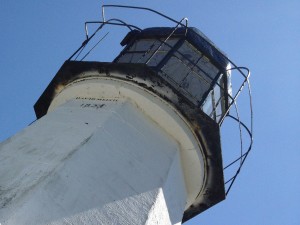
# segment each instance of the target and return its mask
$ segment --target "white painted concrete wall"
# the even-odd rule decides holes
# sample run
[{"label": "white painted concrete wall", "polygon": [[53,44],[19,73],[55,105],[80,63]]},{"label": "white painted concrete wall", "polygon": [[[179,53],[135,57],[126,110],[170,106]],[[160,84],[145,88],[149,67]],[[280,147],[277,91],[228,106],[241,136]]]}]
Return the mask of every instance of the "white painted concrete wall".
[{"label": "white painted concrete wall", "polygon": [[[187,188],[188,184],[183,160],[184,143],[177,139],[152,118],[131,99],[120,96],[119,98],[101,99],[90,100],[79,97],[67,100],[53,108],[48,114],[24,130],[0,145],[0,221],[1,225],[22,224],[157,224],[180,224],[184,210],[188,207],[190,194]],[[190,148],[190,153],[196,150]]]},{"label": "white painted concrete wall", "polygon": [[[180,164],[177,143],[165,134],[129,102],[115,102],[74,100],[67,103],[56,110],[11,139],[2,144],[0,157],[1,201],[0,224],[152,224],[156,221],[162,224],[178,223],[185,207],[185,189]],[[166,202],[165,194],[173,201]],[[174,214],[173,218],[168,217],[170,213]]]}]

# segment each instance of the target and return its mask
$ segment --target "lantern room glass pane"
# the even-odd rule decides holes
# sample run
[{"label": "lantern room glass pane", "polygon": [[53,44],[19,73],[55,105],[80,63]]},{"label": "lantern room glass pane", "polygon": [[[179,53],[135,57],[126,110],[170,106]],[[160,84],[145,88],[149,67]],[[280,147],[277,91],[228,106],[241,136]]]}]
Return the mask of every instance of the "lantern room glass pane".
[{"label": "lantern room glass pane", "polygon": [[[168,53],[178,41],[178,39],[170,39],[165,43],[163,43],[164,39],[139,39],[134,42],[124,54],[120,57],[119,56],[118,62],[123,63],[146,63],[149,59],[151,60],[149,61],[147,65],[150,66],[154,67],[158,65],[161,61]],[[151,59],[150,58],[153,54],[153,56]]]},{"label": "lantern room glass pane", "polygon": [[[194,40],[190,40],[183,36],[174,36],[168,39],[168,35],[163,38],[161,32],[156,35],[150,34],[147,36],[142,36],[128,43],[127,47],[120,55],[117,59],[117,62],[124,63],[144,63],[151,67],[159,76],[176,89],[176,90],[197,107],[199,107],[209,116],[218,123],[225,113],[225,97],[224,83],[227,79],[223,75],[220,70],[220,61],[212,61],[219,60],[217,53],[206,52],[208,46],[204,46],[201,51],[199,47],[200,44]],[[214,53],[216,55],[210,55]]]}]

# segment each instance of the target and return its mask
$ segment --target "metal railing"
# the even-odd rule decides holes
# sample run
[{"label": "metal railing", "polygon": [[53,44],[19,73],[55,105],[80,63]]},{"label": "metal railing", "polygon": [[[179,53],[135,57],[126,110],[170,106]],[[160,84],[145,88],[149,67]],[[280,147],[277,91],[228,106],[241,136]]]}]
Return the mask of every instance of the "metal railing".
[{"label": "metal railing", "polygon": [[[228,94],[228,90],[227,85],[216,82],[215,79],[208,74],[202,71],[207,77],[203,79],[202,75],[198,74],[203,80],[208,79],[208,82],[214,82],[210,89],[211,92],[215,86],[219,86],[220,90],[227,94],[222,97],[228,97],[228,106],[218,122],[219,126],[221,127],[225,119],[229,118],[238,124],[238,130],[240,138],[240,147],[239,156],[231,161],[229,164],[224,167],[224,172],[238,163],[238,167],[235,171],[232,176],[228,177],[225,176],[226,194],[227,195],[231,189],[236,179],[240,172],[242,167],[252,148],[253,142],[253,118],[252,99],[250,81],[249,82],[250,73],[249,69],[245,67],[239,67],[223,54],[223,57],[228,61],[231,66],[232,67],[224,72],[231,73],[231,79],[235,79],[235,76],[240,76],[243,78],[236,91],[232,95]],[[184,18],[178,21],[167,16],[157,11],[148,8],[142,7],[118,5],[102,5],[102,21],[90,21],[85,23],[85,30],[86,38],[78,49],[70,56],[68,60],[76,60],[90,41],[105,25],[119,26],[128,28],[131,32],[133,29],[141,31],[141,28],[123,21],[119,19],[113,18],[106,20],[105,8],[119,8],[141,10],[145,10],[156,14],[170,21],[175,23],[174,28],[164,40],[157,39],[160,41],[159,46],[154,50],[150,56],[144,63],[148,65],[164,45],[168,46],[172,49],[172,46],[168,44],[168,39],[169,41],[180,26],[185,27],[187,33],[188,25],[188,19]],[[237,100],[242,91],[246,86],[248,90],[249,112],[249,116],[247,120],[247,124],[241,120]],[[80,61],[84,60],[89,53],[105,38],[108,33],[105,34],[80,60]],[[99,26],[90,36],[88,32],[88,24],[99,24]],[[195,68],[201,71],[202,70],[199,66],[192,62],[191,65],[193,66],[188,66],[190,70],[196,73]],[[217,105],[223,100],[219,99],[211,112],[216,114]],[[248,137],[248,144],[245,148],[244,143],[245,136],[244,132]],[[189,62],[191,61],[178,51],[177,53],[179,54]],[[140,57],[145,57],[146,53],[152,51],[149,49]],[[225,150],[222,151],[226,154]],[[225,77],[227,74],[223,74]]]}]

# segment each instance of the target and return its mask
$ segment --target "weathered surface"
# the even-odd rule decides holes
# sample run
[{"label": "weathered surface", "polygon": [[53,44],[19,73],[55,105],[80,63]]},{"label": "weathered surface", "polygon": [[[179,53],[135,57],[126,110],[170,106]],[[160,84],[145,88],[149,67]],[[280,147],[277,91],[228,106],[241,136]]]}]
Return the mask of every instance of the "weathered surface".
[{"label": "weathered surface", "polygon": [[[109,80],[117,80],[121,83],[132,84],[128,86],[137,86],[151,93],[176,109],[185,119],[189,125],[191,130],[196,136],[197,141],[201,143],[203,150],[202,155],[205,159],[205,183],[203,188],[199,186],[196,197],[192,199],[193,203],[190,207],[185,210],[183,221],[188,220],[219,202],[223,200],[225,196],[220,138],[219,125],[198,108],[192,104],[173,87],[156,74],[156,73],[144,64],[124,63],[81,62],[73,61],[66,61],[48,86],[35,105],[36,116],[39,118],[46,114],[50,106],[53,105],[61,91],[68,87],[70,83],[82,82],[82,80],[96,79]],[[98,99],[102,96],[110,96],[111,91],[95,84],[98,91]],[[189,176],[190,183],[201,179],[203,175],[201,171],[193,171],[193,175]],[[185,164],[193,164],[194,156],[190,155]],[[159,114],[157,110],[150,109],[150,114]],[[143,105],[146,109],[141,109],[144,111],[149,111],[148,103]],[[90,93],[87,96],[92,99],[94,93]],[[189,155],[191,151],[185,151],[185,156]],[[77,90],[82,93],[84,90]]]},{"label": "weathered surface", "polygon": [[180,224],[186,202],[186,194],[180,159],[178,143],[173,139],[130,102],[117,100],[113,101],[76,99],[68,102],[42,118],[19,134],[3,143],[0,152],[0,183],[1,187],[0,200],[1,205],[0,214],[0,224],[129,224]]}]

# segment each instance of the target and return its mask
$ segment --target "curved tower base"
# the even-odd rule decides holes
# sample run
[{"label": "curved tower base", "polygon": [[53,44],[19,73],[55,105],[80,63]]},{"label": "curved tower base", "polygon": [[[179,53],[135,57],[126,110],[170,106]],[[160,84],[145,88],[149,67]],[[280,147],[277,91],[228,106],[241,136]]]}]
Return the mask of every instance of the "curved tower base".
[{"label": "curved tower base", "polygon": [[[102,78],[94,80],[83,80],[70,85],[66,88],[55,98],[46,115],[18,134],[4,142],[0,147],[0,184],[1,188],[0,209],[1,224],[136,224],[181,224],[183,214],[186,208],[190,207],[191,201],[200,190],[203,177],[199,176],[190,184],[188,175],[193,168],[198,168],[194,172],[199,174],[204,173],[204,162],[196,156],[189,166],[184,165],[184,161],[195,154],[201,156],[197,143],[187,125],[177,112],[170,105],[139,87],[120,81]],[[105,89],[106,96],[100,96]]]}]

